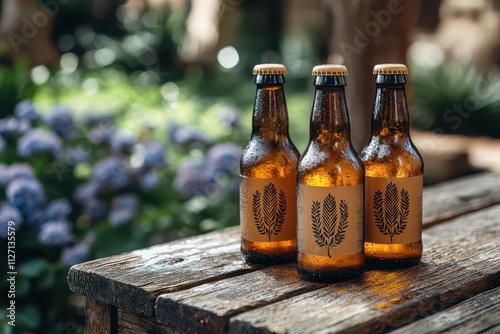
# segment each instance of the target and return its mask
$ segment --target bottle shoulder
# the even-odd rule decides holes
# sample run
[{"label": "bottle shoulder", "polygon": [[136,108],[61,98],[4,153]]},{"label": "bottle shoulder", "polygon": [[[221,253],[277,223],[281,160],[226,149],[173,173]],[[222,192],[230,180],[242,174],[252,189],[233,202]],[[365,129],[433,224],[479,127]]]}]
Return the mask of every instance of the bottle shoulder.
[{"label": "bottle shoulder", "polygon": [[365,168],[365,173],[367,176],[382,177],[406,177],[422,175],[424,170],[424,160],[416,147],[409,138],[405,138],[405,140],[393,141],[381,140],[378,138],[373,137],[369,144],[361,151],[360,156]]},{"label": "bottle shoulder", "polygon": [[240,162],[240,173],[245,176],[263,178],[284,177],[296,175],[296,171],[299,160],[299,153],[293,144],[289,141],[278,143],[271,143],[259,140],[251,140],[243,151]]},{"label": "bottle shoulder", "polygon": [[342,149],[319,149],[310,144],[300,159],[297,171],[298,179],[299,183],[308,185],[329,186],[336,186],[355,185],[363,182],[364,174],[364,170],[362,162],[353,148],[349,147]]}]

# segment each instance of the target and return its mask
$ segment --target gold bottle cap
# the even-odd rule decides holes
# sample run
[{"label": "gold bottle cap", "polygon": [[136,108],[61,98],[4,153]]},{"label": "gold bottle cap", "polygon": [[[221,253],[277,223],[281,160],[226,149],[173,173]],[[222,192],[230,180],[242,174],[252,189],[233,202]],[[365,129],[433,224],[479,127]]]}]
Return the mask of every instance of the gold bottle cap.
[{"label": "gold bottle cap", "polygon": [[347,76],[348,74],[347,69],[344,65],[330,64],[326,64],[322,65],[318,65],[313,68],[312,73],[313,76]]},{"label": "gold bottle cap", "polygon": [[253,75],[274,75],[287,74],[286,68],[284,65],[280,64],[258,64],[260,65],[255,65],[253,69]]},{"label": "gold bottle cap", "polygon": [[381,75],[387,74],[391,75],[400,74],[408,74],[408,70],[405,64],[378,64],[376,65],[375,65],[373,70],[373,74],[383,74]]}]

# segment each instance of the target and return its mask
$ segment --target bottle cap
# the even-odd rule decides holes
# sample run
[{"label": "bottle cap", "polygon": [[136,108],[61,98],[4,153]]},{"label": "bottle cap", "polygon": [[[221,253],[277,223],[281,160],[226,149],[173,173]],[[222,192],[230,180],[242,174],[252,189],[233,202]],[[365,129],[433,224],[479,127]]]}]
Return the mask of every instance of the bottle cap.
[{"label": "bottle cap", "polygon": [[274,75],[287,74],[286,68],[284,65],[280,64],[258,64],[260,65],[255,65],[253,69],[253,75]]},{"label": "bottle cap", "polygon": [[405,64],[378,64],[376,65],[375,65],[373,70],[373,74],[391,75],[404,74],[408,74],[408,70]]},{"label": "bottle cap", "polygon": [[313,76],[347,76],[348,74],[347,69],[344,65],[330,64],[326,64],[322,65],[318,65],[313,68],[312,73]]}]

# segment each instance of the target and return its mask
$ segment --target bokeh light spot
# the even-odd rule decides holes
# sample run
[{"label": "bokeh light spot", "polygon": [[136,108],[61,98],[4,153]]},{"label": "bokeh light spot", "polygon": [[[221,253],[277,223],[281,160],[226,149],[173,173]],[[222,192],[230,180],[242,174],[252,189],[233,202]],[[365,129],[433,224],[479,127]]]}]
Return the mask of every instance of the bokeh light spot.
[{"label": "bokeh light spot", "polygon": [[42,85],[46,83],[50,76],[50,72],[48,68],[44,65],[40,65],[33,68],[32,67],[31,74],[31,78],[34,83],[38,85]]},{"label": "bokeh light spot", "polygon": [[226,46],[219,50],[218,54],[217,55],[217,59],[220,65],[226,69],[230,69],[234,67],[238,64],[239,60],[239,55],[237,51],[234,47],[230,46]]}]

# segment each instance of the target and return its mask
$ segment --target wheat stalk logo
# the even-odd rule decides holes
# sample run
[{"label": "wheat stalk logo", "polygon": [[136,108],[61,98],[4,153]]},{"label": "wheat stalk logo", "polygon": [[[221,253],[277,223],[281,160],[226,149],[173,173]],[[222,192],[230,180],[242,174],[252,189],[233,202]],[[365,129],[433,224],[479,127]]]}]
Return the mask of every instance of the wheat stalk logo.
[{"label": "wheat stalk logo", "polygon": [[391,244],[395,235],[399,235],[406,229],[410,208],[409,193],[403,188],[399,194],[397,187],[394,183],[390,182],[386,187],[384,195],[379,189],[374,193],[373,204],[375,223],[381,233],[390,237]]},{"label": "wheat stalk logo", "polygon": [[[345,237],[346,230],[348,226],[348,216],[349,216],[347,203],[343,200],[340,201],[340,220],[338,218],[336,199],[330,193],[323,199],[323,209],[321,209],[321,203],[318,201],[313,201],[311,207],[312,227],[316,243],[320,247],[325,247],[327,250],[328,257],[331,257],[331,249],[341,244]],[[337,225],[338,219],[340,224]]]},{"label": "wheat stalk logo", "polygon": [[268,236],[268,241],[271,241],[271,235],[278,235],[281,231],[285,220],[286,208],[286,197],[284,192],[280,189],[279,195],[274,183],[270,183],[264,187],[263,195],[257,190],[253,195],[253,203],[252,203],[254,222],[260,234]]}]

